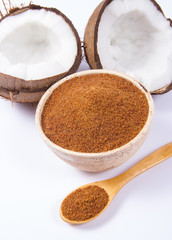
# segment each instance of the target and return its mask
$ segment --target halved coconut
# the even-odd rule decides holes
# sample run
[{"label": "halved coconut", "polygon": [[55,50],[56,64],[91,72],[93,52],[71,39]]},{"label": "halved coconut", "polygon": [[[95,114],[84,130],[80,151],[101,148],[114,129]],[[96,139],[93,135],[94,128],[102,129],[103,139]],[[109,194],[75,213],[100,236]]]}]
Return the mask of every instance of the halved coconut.
[{"label": "halved coconut", "polygon": [[105,0],[98,5],[89,20],[86,27],[84,40],[85,44],[85,54],[88,62],[91,68],[96,69],[102,68],[120,71],[132,76],[136,79],[146,88],[152,93],[157,94],[164,93],[172,89],[172,22],[170,19],[166,19],[159,5],[153,0]]},{"label": "halved coconut", "polygon": [[38,101],[46,90],[54,83],[63,77],[77,71],[81,61],[82,56],[80,39],[77,32],[72,23],[65,15],[58,10],[53,8],[47,8],[31,4],[30,6],[15,9],[1,19],[0,24],[0,95],[8,99],[19,102],[34,102]]}]

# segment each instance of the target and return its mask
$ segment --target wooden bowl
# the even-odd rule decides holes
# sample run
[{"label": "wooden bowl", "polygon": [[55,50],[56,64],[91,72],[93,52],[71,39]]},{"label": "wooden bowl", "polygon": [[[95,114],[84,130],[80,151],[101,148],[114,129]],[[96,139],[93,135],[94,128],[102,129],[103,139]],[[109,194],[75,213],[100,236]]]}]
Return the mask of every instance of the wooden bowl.
[{"label": "wooden bowl", "polygon": [[[63,160],[67,163],[81,170],[92,172],[98,172],[114,168],[122,164],[130,158],[141,146],[144,142],[149,132],[151,125],[153,117],[154,110],[154,106],[152,98],[149,92],[139,83],[133,78],[122,73],[117,72],[108,70],[87,70],[89,71],[84,71],[72,74],[64,78],[56,83],[45,92],[40,101],[37,107],[36,114],[35,118],[37,127],[40,135],[45,142],[48,146],[59,158]],[[55,144],[47,138],[42,129],[41,122],[41,117],[44,106],[47,100],[55,89],[60,85],[66,81],[70,80],[75,77],[78,76],[94,74],[98,74],[99,73],[106,73],[114,75],[119,76],[131,82],[141,90],[145,95],[148,101],[149,107],[149,111],[147,120],[141,131],[140,131],[138,135],[126,144],[116,149],[104,152],[96,153],[89,153],[77,152],[65,149]]]}]

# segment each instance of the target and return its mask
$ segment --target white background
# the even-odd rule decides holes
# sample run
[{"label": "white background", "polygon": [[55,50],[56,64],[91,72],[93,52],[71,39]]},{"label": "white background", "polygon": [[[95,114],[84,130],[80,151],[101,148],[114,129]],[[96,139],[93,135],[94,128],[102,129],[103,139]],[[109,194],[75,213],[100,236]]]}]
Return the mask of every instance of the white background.
[{"label": "white background", "polygon": [[[155,105],[155,114],[154,119],[150,133],[146,141],[137,153],[127,162],[121,166],[115,169],[100,173],[87,173],[76,169],[68,165],[54,155],[46,146],[40,137],[35,126],[34,118],[36,105],[14,103],[13,109],[10,102],[0,98],[0,240],[29,240],[84,239],[96,239],[139,240],[151,239],[156,240],[172,240],[172,158],[142,174],[126,185],[117,195],[106,211],[103,214],[93,221],[83,225],[73,226],[63,222],[59,216],[59,209],[61,202],[66,195],[78,186],[91,182],[101,180],[115,176],[127,169],[157,148],[171,141],[172,141],[172,91],[169,93],[153,97]],[[69,17],[78,31],[81,39],[83,39],[84,31],[87,21],[92,12],[101,0],[68,0],[58,1],[52,0],[42,1],[35,0],[33,3],[56,7]],[[172,0],[158,0],[167,17],[172,17]],[[83,61],[79,70],[89,69],[88,65]],[[16,5],[20,1],[13,1]]]}]

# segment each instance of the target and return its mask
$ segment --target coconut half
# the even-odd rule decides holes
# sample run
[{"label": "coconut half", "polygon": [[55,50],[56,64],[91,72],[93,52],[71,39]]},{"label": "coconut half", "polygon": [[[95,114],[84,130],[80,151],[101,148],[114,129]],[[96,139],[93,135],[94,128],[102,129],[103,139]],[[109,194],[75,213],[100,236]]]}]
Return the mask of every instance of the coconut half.
[{"label": "coconut half", "polygon": [[80,64],[82,56],[80,39],[77,32],[72,23],[65,15],[58,10],[53,8],[46,8],[31,4],[29,6],[12,10],[11,12],[1,19],[0,24],[0,95],[8,99],[19,102],[34,102],[38,101],[46,90],[54,83],[63,77],[75,72],[76,72]]},{"label": "coconut half", "polygon": [[153,0],[105,0],[98,5],[89,20],[86,27],[84,40],[85,44],[85,52],[86,58],[91,68],[96,69],[102,68],[114,70],[122,72],[134,77],[136,79],[148,90],[152,93],[157,94],[164,93],[172,89],[172,22],[170,19],[166,19],[159,5]]}]

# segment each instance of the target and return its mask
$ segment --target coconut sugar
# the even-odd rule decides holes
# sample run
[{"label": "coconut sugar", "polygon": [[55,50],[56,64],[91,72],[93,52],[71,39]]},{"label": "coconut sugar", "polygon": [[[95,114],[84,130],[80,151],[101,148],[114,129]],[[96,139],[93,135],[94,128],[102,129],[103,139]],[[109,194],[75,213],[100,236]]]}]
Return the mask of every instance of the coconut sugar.
[{"label": "coconut sugar", "polygon": [[65,218],[69,220],[78,221],[83,221],[88,220],[98,215],[106,206],[109,200],[109,197],[106,191],[102,188],[98,186],[94,185],[93,186],[83,187],[85,188],[80,188],[76,190],[67,196],[62,203],[61,207],[62,213]]},{"label": "coconut sugar", "polygon": [[45,104],[42,115],[42,128],[46,136],[54,143],[66,149],[78,152],[95,153],[108,151],[122,146],[132,140],[143,128],[148,117],[149,109],[148,101],[144,93],[132,83],[126,80],[121,77],[108,74],[91,74],[89,75],[79,76],[65,82],[55,89]]}]

